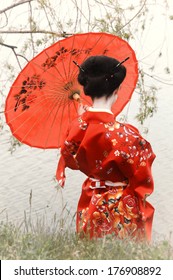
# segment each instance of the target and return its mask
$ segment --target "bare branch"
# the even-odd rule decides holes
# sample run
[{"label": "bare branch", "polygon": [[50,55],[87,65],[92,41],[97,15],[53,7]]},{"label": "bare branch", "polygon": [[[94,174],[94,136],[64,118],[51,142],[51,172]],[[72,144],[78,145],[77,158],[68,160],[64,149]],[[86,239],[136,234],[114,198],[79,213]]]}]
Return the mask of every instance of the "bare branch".
[{"label": "bare branch", "polygon": [[89,24],[89,21],[86,15],[83,13],[82,8],[79,8],[78,4],[77,6],[77,1],[76,0],[72,0],[73,4],[75,4],[81,15],[82,16],[84,17],[88,24]]},{"label": "bare branch", "polygon": [[163,79],[153,75],[149,74],[144,71],[142,72],[147,76],[148,76],[153,79],[163,84],[173,86],[173,83],[169,82],[171,83],[168,82],[164,82]]},{"label": "bare branch", "polygon": [[16,3],[12,4],[14,5],[9,6],[2,10],[0,10],[0,14],[4,13],[9,10],[13,9],[14,7],[30,2],[35,0],[21,0],[20,2]]},{"label": "bare branch", "polygon": [[32,31],[34,29],[32,27],[33,23],[33,19],[32,6],[30,2],[29,3],[30,17],[29,21],[31,33],[30,32],[31,42],[33,54],[34,57],[35,52],[34,43]]},{"label": "bare branch", "polygon": [[21,57],[27,61],[28,63],[29,61],[24,55],[18,54],[16,55],[20,57]]},{"label": "bare branch", "polygon": [[0,28],[3,28],[7,26],[8,24],[8,18],[5,12],[4,13],[5,17],[5,21],[6,21],[4,25],[0,26]]},{"label": "bare branch", "polygon": [[146,4],[147,0],[145,0],[142,6],[136,14],[124,25],[120,28],[117,32],[121,31],[125,26],[129,25],[129,23],[133,21],[141,12],[142,11]]},{"label": "bare branch", "polygon": [[49,19],[48,14],[44,5],[43,4],[43,9],[48,23],[50,30],[53,32],[51,23]]},{"label": "bare branch", "polygon": [[48,34],[55,35],[59,37],[67,37],[73,35],[72,33],[66,33],[65,31],[62,33],[58,33],[54,31],[38,30],[32,30],[34,31],[30,30],[2,30],[4,31],[0,31],[0,34],[31,34],[29,33],[36,34]]},{"label": "bare branch", "polygon": [[[2,46],[10,48],[13,52],[16,58],[19,68],[22,70],[22,68],[18,57],[22,55],[17,54],[15,49],[18,47],[10,45],[0,42],[0,46],[1,44]],[[24,58],[23,55],[22,57]]]},{"label": "bare branch", "polygon": [[71,2],[75,3],[73,2],[75,2],[76,14],[76,18],[75,23],[74,30],[76,33],[78,20],[79,15],[79,11],[77,3],[77,1],[75,0]]},{"label": "bare branch", "polygon": [[87,0],[88,12],[88,31],[89,33],[89,29],[91,24],[91,11],[89,1]]},{"label": "bare branch", "polygon": [[0,46],[1,45],[5,47],[7,47],[13,49],[18,48],[15,46],[10,45],[0,42]]}]

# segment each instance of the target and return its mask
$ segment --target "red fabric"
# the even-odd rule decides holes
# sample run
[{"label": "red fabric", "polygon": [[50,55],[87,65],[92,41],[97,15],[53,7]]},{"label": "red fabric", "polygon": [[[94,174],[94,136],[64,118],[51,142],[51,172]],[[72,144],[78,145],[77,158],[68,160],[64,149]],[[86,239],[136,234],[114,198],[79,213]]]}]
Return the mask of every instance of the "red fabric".
[{"label": "red fabric", "polygon": [[145,200],[153,191],[153,180],[151,172],[151,166],[155,157],[150,144],[141,136],[136,128],[128,124],[122,124],[114,120],[114,115],[106,112],[92,112],[88,111],[72,123],[61,151],[61,156],[58,167],[56,177],[61,186],[64,186],[65,180],[65,166],[73,169],[77,169],[85,173],[88,177],[83,184],[81,196],[79,200],[77,212],[77,232],[82,232],[87,233],[92,237],[101,237],[106,234],[114,233],[121,238],[128,236],[134,236],[150,240],[154,208]]}]

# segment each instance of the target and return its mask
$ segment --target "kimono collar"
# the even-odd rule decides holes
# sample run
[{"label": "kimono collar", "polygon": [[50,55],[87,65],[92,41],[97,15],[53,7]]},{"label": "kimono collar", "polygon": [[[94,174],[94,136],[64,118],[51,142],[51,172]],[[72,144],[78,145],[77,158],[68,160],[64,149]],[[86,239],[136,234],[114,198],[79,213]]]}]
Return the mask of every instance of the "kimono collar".
[{"label": "kimono collar", "polygon": [[81,116],[83,120],[83,121],[88,122],[101,122],[106,123],[113,122],[114,124],[115,120],[115,117],[113,113],[109,110],[104,109],[88,108],[90,109]]},{"label": "kimono collar", "polygon": [[112,114],[114,113],[111,111],[111,110],[103,108],[97,108],[89,107],[89,110],[87,111],[94,112],[106,112]]}]

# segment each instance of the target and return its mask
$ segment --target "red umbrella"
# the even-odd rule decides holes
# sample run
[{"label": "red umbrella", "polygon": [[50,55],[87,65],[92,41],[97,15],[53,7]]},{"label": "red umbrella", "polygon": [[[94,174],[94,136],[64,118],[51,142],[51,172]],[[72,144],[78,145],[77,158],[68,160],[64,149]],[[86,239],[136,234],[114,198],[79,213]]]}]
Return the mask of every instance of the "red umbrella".
[{"label": "red umbrella", "polygon": [[120,61],[124,60],[127,57],[131,58],[124,63],[127,70],[127,74],[119,92],[119,96],[115,106],[112,108],[115,115],[119,114],[130,99],[136,85],[138,74],[137,60],[134,52],[128,43],[117,36],[105,33],[86,33],[82,34],[77,34],[61,40],[44,50],[30,61],[20,73],[14,82],[8,95],[6,101],[5,111],[6,121],[15,137],[21,142],[33,147],[44,148],[59,148],[65,135],[69,124],[77,115],[78,104],[74,99],[74,93],[78,93],[83,104],[92,104],[91,99],[83,94],[82,87],[77,83],[78,67],[72,62],[74,61],[79,65],[90,56],[97,55],[105,55],[113,57]]}]

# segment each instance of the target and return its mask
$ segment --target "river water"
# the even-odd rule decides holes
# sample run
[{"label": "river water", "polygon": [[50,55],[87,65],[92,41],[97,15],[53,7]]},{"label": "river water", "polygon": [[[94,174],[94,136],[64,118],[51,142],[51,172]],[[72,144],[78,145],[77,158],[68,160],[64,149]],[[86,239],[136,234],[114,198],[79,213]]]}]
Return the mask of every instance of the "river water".
[{"label": "river water", "polygon": [[[22,145],[21,147],[17,147],[16,151],[11,154],[9,150],[10,146],[9,139],[10,133],[6,126],[0,136],[0,183],[1,187],[0,198],[0,221],[10,221],[19,225],[27,218],[39,220],[43,219],[47,226],[51,226],[57,219],[62,218],[74,229],[75,223],[74,217],[81,189],[81,185],[86,176],[77,171],[67,170],[67,181],[64,189],[56,188],[56,181],[54,180],[59,154],[58,150],[41,150]],[[170,238],[170,234],[173,229],[173,221],[172,217],[173,211],[173,189],[172,185],[173,177],[173,151],[172,147],[173,139],[173,97],[170,86],[158,92],[158,110],[154,117],[149,120],[147,124],[149,131],[145,138],[151,142],[154,151],[157,157],[153,165],[153,173],[155,184],[155,191],[148,200],[155,206],[155,213],[153,227],[153,239],[158,238]],[[137,95],[135,94],[128,109],[128,122],[139,127],[134,118],[137,107]]]}]

